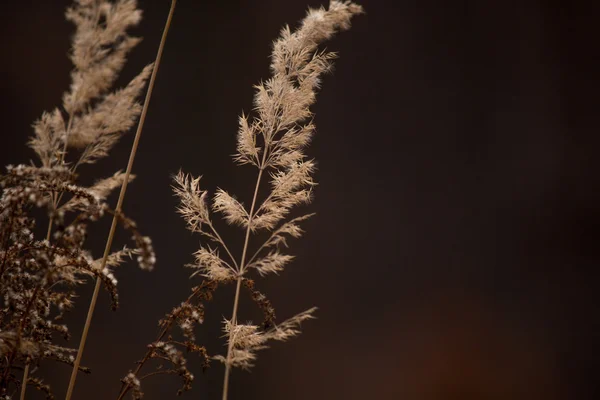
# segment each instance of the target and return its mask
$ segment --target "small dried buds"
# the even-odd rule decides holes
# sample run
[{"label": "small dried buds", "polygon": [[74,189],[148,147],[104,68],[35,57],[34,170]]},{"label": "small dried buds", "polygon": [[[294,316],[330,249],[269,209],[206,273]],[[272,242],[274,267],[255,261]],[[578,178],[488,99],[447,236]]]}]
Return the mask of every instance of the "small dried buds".
[{"label": "small dried buds", "polygon": [[[140,39],[129,36],[127,30],[140,22],[141,13],[135,0],[76,0],[66,13],[66,18],[75,24],[70,57],[74,65],[71,75],[71,87],[63,96],[62,107],[45,114],[33,125],[34,133],[28,143],[39,159],[39,165],[8,166],[5,174],[0,176],[0,295],[2,302],[0,310],[0,396],[9,397],[20,385],[30,385],[51,396],[49,387],[35,376],[25,374],[26,383],[20,381],[24,366],[31,366],[32,374],[39,362],[47,358],[73,365],[75,351],[56,343],[58,335],[69,338],[68,326],[58,323],[64,313],[74,306],[76,287],[91,278],[99,279],[110,294],[114,308],[119,303],[113,269],[129,257],[136,256],[142,269],[153,269],[155,258],[150,239],[142,235],[133,221],[111,209],[106,202],[108,196],[124,182],[125,174],[118,172],[87,187],[78,184],[77,168],[82,164],[92,163],[107,155],[119,138],[131,128],[141,111],[138,99],[152,70],[152,65],[148,65],[123,89],[110,91],[126,61],[126,57]],[[105,266],[85,248],[88,225],[106,215],[116,214],[123,227],[131,233],[135,246],[131,249],[125,247],[110,254]],[[47,210],[48,220],[39,217],[44,215],[35,210],[41,208]],[[41,231],[45,236],[37,237]]]}]

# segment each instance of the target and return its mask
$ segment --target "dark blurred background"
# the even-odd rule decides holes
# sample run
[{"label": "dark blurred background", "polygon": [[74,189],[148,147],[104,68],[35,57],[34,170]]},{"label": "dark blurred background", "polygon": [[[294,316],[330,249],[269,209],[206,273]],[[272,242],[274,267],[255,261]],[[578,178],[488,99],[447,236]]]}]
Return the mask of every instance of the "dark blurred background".
[{"label": "dark blurred background", "polygon": [[[595,306],[599,284],[600,172],[598,123],[600,4],[592,1],[368,1],[362,1],[368,14],[355,18],[353,27],[326,45],[340,54],[334,74],[326,77],[315,107],[317,134],[308,154],[318,161],[316,200],[308,209],[318,215],[306,223],[307,236],[291,244],[297,259],[282,274],[258,281],[258,288],[269,295],[281,319],[318,304],[318,319],[304,324],[301,337],[261,352],[253,372],[234,371],[230,399],[276,399],[543,400],[600,398],[598,371],[600,315]],[[192,284],[183,265],[190,262],[201,238],[186,231],[170,189],[170,176],[180,168],[203,177],[204,188],[224,187],[248,203],[254,183],[252,170],[232,165],[238,114],[252,109],[253,84],[268,76],[270,44],[285,23],[296,24],[309,6],[320,6],[320,1],[179,1],[133,172],[138,176],[127,192],[124,209],[154,241],[159,262],[152,274],[127,266],[118,271],[122,308],[112,313],[106,293],[101,296],[82,363],[93,369],[92,376],[80,375],[75,393],[78,399],[116,399],[120,380],[157,334],[157,320],[186,297]],[[29,162],[35,154],[25,146],[35,118],[59,105],[62,94],[69,84],[70,62],[67,57],[73,26],[62,17],[69,1],[21,0],[2,4],[0,32],[1,165]],[[125,85],[155,54],[170,1],[139,0],[145,18],[134,33],[144,37],[123,72],[118,85]],[[208,307],[207,320],[197,337],[213,354],[226,350],[219,339],[222,317],[230,317],[233,289],[225,288]],[[109,159],[79,170],[85,183],[125,168],[133,133],[127,134]],[[183,398],[220,399],[223,367],[216,363],[204,375],[195,361],[196,387]],[[149,379],[145,385],[147,399],[172,399],[180,383],[176,376]],[[70,372],[65,365],[46,364],[40,373],[62,399]],[[92,288],[91,283],[81,293],[81,300],[69,320],[76,348]],[[92,230],[92,248],[99,257],[109,225],[107,221]],[[242,299],[241,319],[256,317],[248,297]],[[226,236],[239,248],[241,232],[223,227]]]}]

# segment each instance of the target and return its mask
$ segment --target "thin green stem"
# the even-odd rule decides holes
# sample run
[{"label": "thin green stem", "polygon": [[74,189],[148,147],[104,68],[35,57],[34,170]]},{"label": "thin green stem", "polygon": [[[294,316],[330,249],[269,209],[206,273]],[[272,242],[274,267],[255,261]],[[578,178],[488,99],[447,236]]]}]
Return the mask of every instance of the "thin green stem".
[{"label": "thin green stem", "polygon": [[[176,0],[172,0],[170,11],[164,28],[160,44],[158,49],[155,63],[149,83],[148,88],[134,140],[131,150],[126,172],[113,218],[109,234],[107,239],[104,253],[101,264],[100,270],[104,270],[109,255],[116,228],[118,217],[121,211],[127,187],[129,181],[147,112],[165,44],[168,32],[172,19],[176,4]],[[101,280],[97,278],[95,287],[89,307],[88,312],[76,358],[74,364],[69,385],[65,399],[70,400],[72,396],[79,367],[87,338],[99,291],[101,284]]]}]

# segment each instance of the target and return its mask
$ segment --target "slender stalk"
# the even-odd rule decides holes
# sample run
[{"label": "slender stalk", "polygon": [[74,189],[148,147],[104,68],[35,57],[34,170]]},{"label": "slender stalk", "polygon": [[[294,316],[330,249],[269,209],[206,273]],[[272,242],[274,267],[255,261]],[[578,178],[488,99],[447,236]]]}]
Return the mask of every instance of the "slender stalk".
[{"label": "slender stalk", "polygon": [[[231,370],[231,353],[233,345],[233,341],[230,336],[229,340],[227,356],[225,365],[225,371],[223,384],[223,388],[222,399],[227,400],[228,396],[228,389]],[[239,301],[239,297],[242,279],[240,275],[237,280],[236,290],[235,295],[233,308],[231,322],[235,323],[237,316],[237,312]]]},{"label": "slender stalk", "polygon": [[235,267],[236,268],[238,268],[237,262],[233,256],[229,249],[223,240],[210,221],[209,221],[208,225],[219,242],[225,250]]},{"label": "slender stalk", "polygon": [[[176,4],[176,0],[172,0],[170,9],[159,46],[154,66],[149,83],[148,88],[134,140],[131,150],[126,172],[125,178],[123,182],[107,240],[103,257],[100,269],[104,270],[109,255],[116,228],[118,216],[121,210],[138,146],[152,93],[160,63],[168,32],[172,19]],[[85,345],[97,299],[101,283],[101,279],[96,279],[96,284],[89,307],[88,312],[76,358],[74,364],[69,385],[65,399],[70,400],[72,396],[78,371]]]},{"label": "slender stalk", "polygon": [[[69,118],[66,129],[65,134],[64,140],[63,149],[60,156],[59,164],[63,165],[66,156],[69,137],[72,128],[74,117],[73,119],[73,114],[69,114]],[[52,193],[53,205],[53,212],[56,212],[59,204],[65,192],[59,193]],[[47,236],[46,240],[50,241],[50,237],[53,225],[53,219],[51,218],[48,225]],[[76,171],[74,168],[72,172]]]},{"label": "slender stalk", "polygon": [[24,400],[26,391],[27,383],[29,372],[30,365],[27,363],[24,370],[23,377],[21,385],[20,400]]},{"label": "slender stalk", "polygon": [[[267,147],[265,144],[265,149],[263,153],[263,159],[260,166],[249,215],[244,244],[238,275],[235,295],[232,313],[231,323],[235,324],[237,320],[237,315],[240,291],[245,264],[245,260],[247,252],[253,216],[260,184],[264,168],[263,168],[265,159],[267,152]],[[228,396],[228,389],[231,370],[231,359],[233,347],[233,341],[230,336],[229,340],[225,366],[225,370],[223,386],[222,400],[227,400]]]}]

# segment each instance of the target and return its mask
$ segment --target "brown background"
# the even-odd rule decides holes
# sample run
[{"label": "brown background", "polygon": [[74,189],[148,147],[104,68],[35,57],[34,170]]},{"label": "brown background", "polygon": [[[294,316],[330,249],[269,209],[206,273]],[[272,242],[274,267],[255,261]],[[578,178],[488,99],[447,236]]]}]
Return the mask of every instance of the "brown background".
[{"label": "brown background", "polygon": [[[283,274],[260,281],[259,288],[270,295],[281,319],[314,305],[320,306],[319,319],[305,324],[302,337],[261,353],[252,373],[234,372],[230,399],[474,399],[597,399],[600,394],[597,371],[600,315],[597,310],[600,207],[598,96],[600,90],[598,48],[600,6],[590,1],[395,1],[363,1],[367,14],[356,19],[353,28],[327,45],[340,54],[334,75],[326,77],[315,108],[318,132],[309,154],[318,160],[316,200],[309,208],[319,214],[306,224],[307,236],[291,245],[297,259]],[[190,235],[175,212],[176,201],[170,192],[170,176],[180,168],[203,176],[204,188],[224,187],[247,202],[253,186],[252,170],[232,166],[238,114],[251,109],[252,85],[268,75],[269,46],[283,24],[303,18],[306,1],[179,1],[134,170],[138,177],[128,192],[124,209],[154,241],[159,261],[156,271],[147,274],[128,266],[118,272],[122,306],[116,314],[109,309],[107,295],[101,296],[83,361],[94,373],[78,379],[76,399],[115,399],[121,378],[156,334],[156,320],[185,297],[191,284],[183,265],[191,260],[200,238]],[[56,106],[69,83],[69,37],[73,27],[62,18],[68,1],[22,0],[3,3],[0,30],[0,111],[1,121],[0,164],[27,163],[34,155],[25,145],[33,120]],[[154,57],[169,1],[139,1],[146,17],[135,33],[144,37],[122,74],[121,86]],[[198,338],[213,353],[225,350],[218,340],[221,317],[230,315],[232,292],[228,287],[213,302]],[[87,183],[125,167],[132,134],[127,135],[109,159],[80,171]],[[183,398],[219,399],[223,368],[216,364],[204,376],[193,361],[197,377],[194,390]],[[172,398],[180,382],[174,376],[148,380],[146,399]],[[62,399],[70,369],[48,363],[41,373]],[[88,285],[70,322],[76,346],[92,285]],[[106,222],[92,230],[91,243],[98,256],[108,228]],[[242,319],[256,317],[247,298],[242,299]],[[241,233],[226,229],[226,234],[239,250]]]}]

